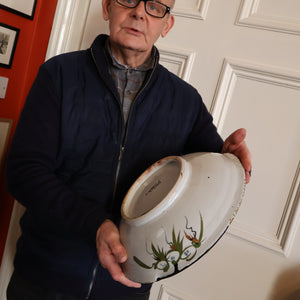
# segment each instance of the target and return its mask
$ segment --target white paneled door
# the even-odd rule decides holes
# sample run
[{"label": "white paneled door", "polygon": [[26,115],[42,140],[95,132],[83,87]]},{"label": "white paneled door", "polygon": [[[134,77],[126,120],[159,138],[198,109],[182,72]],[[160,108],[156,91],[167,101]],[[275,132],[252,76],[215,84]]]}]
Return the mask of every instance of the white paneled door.
[{"label": "white paneled door", "polygon": [[237,299],[249,300],[300,299],[300,213],[299,209],[300,185],[300,28],[300,1],[296,0],[283,1],[279,0],[211,0],[195,1],[177,0],[175,9],[176,25],[170,35],[159,43],[162,48],[177,49],[173,52],[192,53],[194,58],[190,63],[186,60],[189,72],[187,80],[197,88],[214,117],[214,121],[220,133],[225,138],[238,127],[244,127],[248,130],[247,141],[253,156],[253,173],[251,183],[247,186],[246,195],[240,210],[229,231],[210,252],[191,268],[175,277],[156,283],[152,291],[152,299],[207,299],[211,300],[224,299],[228,300]]},{"label": "white paneled door", "polygon": [[[247,141],[253,155],[253,170],[251,183],[247,186],[245,198],[239,212],[230,229],[213,249],[191,267],[175,276],[155,283],[151,293],[151,300],[220,300],[269,300],[300,299],[300,131],[300,0],[177,0],[174,12],[176,25],[166,38],[159,40],[157,45],[161,52],[161,63],[197,88],[213,117],[220,133],[224,138],[237,128],[244,127],[248,130]],[[101,20],[101,0],[60,0],[48,52],[48,57],[58,53],[88,47],[98,33],[107,32],[107,24]]]}]

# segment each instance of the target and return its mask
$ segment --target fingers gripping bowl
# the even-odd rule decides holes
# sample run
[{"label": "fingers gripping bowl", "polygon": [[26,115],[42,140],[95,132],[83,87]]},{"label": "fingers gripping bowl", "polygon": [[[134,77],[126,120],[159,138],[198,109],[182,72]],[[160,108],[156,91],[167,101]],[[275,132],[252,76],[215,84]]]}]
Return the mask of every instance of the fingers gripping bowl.
[{"label": "fingers gripping bowl", "polygon": [[243,198],[245,187],[245,175],[243,167],[237,158],[231,154],[205,153],[195,153],[182,156],[173,156],[167,157],[155,163],[142,174],[131,187],[123,201],[121,210],[122,218],[120,226],[120,234],[121,240],[127,251],[128,259],[123,266],[123,270],[126,276],[133,281],[144,283],[154,282],[160,279],[174,275],[188,267],[204,255],[220,238],[231,223],[237,212]]}]

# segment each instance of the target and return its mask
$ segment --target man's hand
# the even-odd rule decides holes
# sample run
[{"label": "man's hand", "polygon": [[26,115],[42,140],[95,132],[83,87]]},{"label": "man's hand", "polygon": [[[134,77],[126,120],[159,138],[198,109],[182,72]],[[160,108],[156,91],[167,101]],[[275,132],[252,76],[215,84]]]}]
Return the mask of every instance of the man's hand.
[{"label": "man's hand", "polygon": [[246,134],[246,130],[242,128],[241,128],[232,133],[225,141],[222,149],[222,153],[231,153],[237,156],[241,162],[245,170],[246,178],[246,183],[250,182],[251,171],[252,167],[251,160],[251,155],[245,141]]},{"label": "man's hand", "polygon": [[121,243],[118,229],[112,221],[107,220],[102,223],[97,232],[96,239],[96,243],[99,260],[103,268],[106,268],[109,272],[114,280],[119,282],[126,286],[136,288],[140,288],[142,284],[131,281],[124,274],[121,268],[120,264],[125,262],[127,259],[127,255],[126,251],[124,247]]}]

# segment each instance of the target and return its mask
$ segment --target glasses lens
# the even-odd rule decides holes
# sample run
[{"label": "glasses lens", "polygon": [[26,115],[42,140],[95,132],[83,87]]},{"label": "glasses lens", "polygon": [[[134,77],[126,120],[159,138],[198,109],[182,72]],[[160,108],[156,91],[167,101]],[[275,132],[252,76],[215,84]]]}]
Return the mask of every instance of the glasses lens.
[{"label": "glasses lens", "polygon": [[160,17],[160,18],[165,16],[167,7],[162,4],[158,2],[152,1],[147,1],[146,4],[146,12],[151,15],[155,17]]},{"label": "glasses lens", "polygon": [[[163,4],[159,2],[153,1],[143,1],[145,2],[145,6],[146,12],[150,15],[154,17],[163,18],[165,15],[168,9],[168,7]],[[141,2],[138,0],[116,0],[117,3],[125,7],[131,8],[135,8]]]},{"label": "glasses lens", "polygon": [[136,7],[139,1],[137,0],[117,0],[116,2],[126,7],[132,8]]}]

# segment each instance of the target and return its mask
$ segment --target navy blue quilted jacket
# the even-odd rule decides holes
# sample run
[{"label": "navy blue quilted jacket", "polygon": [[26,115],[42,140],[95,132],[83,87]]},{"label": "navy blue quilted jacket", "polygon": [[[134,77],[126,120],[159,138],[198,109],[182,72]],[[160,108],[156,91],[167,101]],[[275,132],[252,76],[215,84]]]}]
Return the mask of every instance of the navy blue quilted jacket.
[{"label": "navy blue quilted jacket", "polygon": [[84,298],[89,294],[91,299],[109,299],[115,295],[132,295],[150,289],[146,284],[139,290],[123,287],[112,280],[106,270],[102,269],[98,264],[95,242],[96,230],[105,219],[110,218],[118,224],[120,207],[123,197],[136,178],[150,165],[163,157],[201,151],[220,152],[223,143],[197,91],[191,86],[168,71],[158,63],[159,58],[157,53],[154,70],[149,71],[142,87],[138,93],[131,109],[127,125],[124,124],[118,93],[108,70],[108,62],[104,51],[105,35],[99,35],[89,49],[61,55],[51,59],[42,65],[26,101],[10,150],[7,162],[7,182],[10,193],[28,209],[21,220],[22,235],[18,242],[15,263],[16,271],[28,279],[46,288],[75,295]]}]

